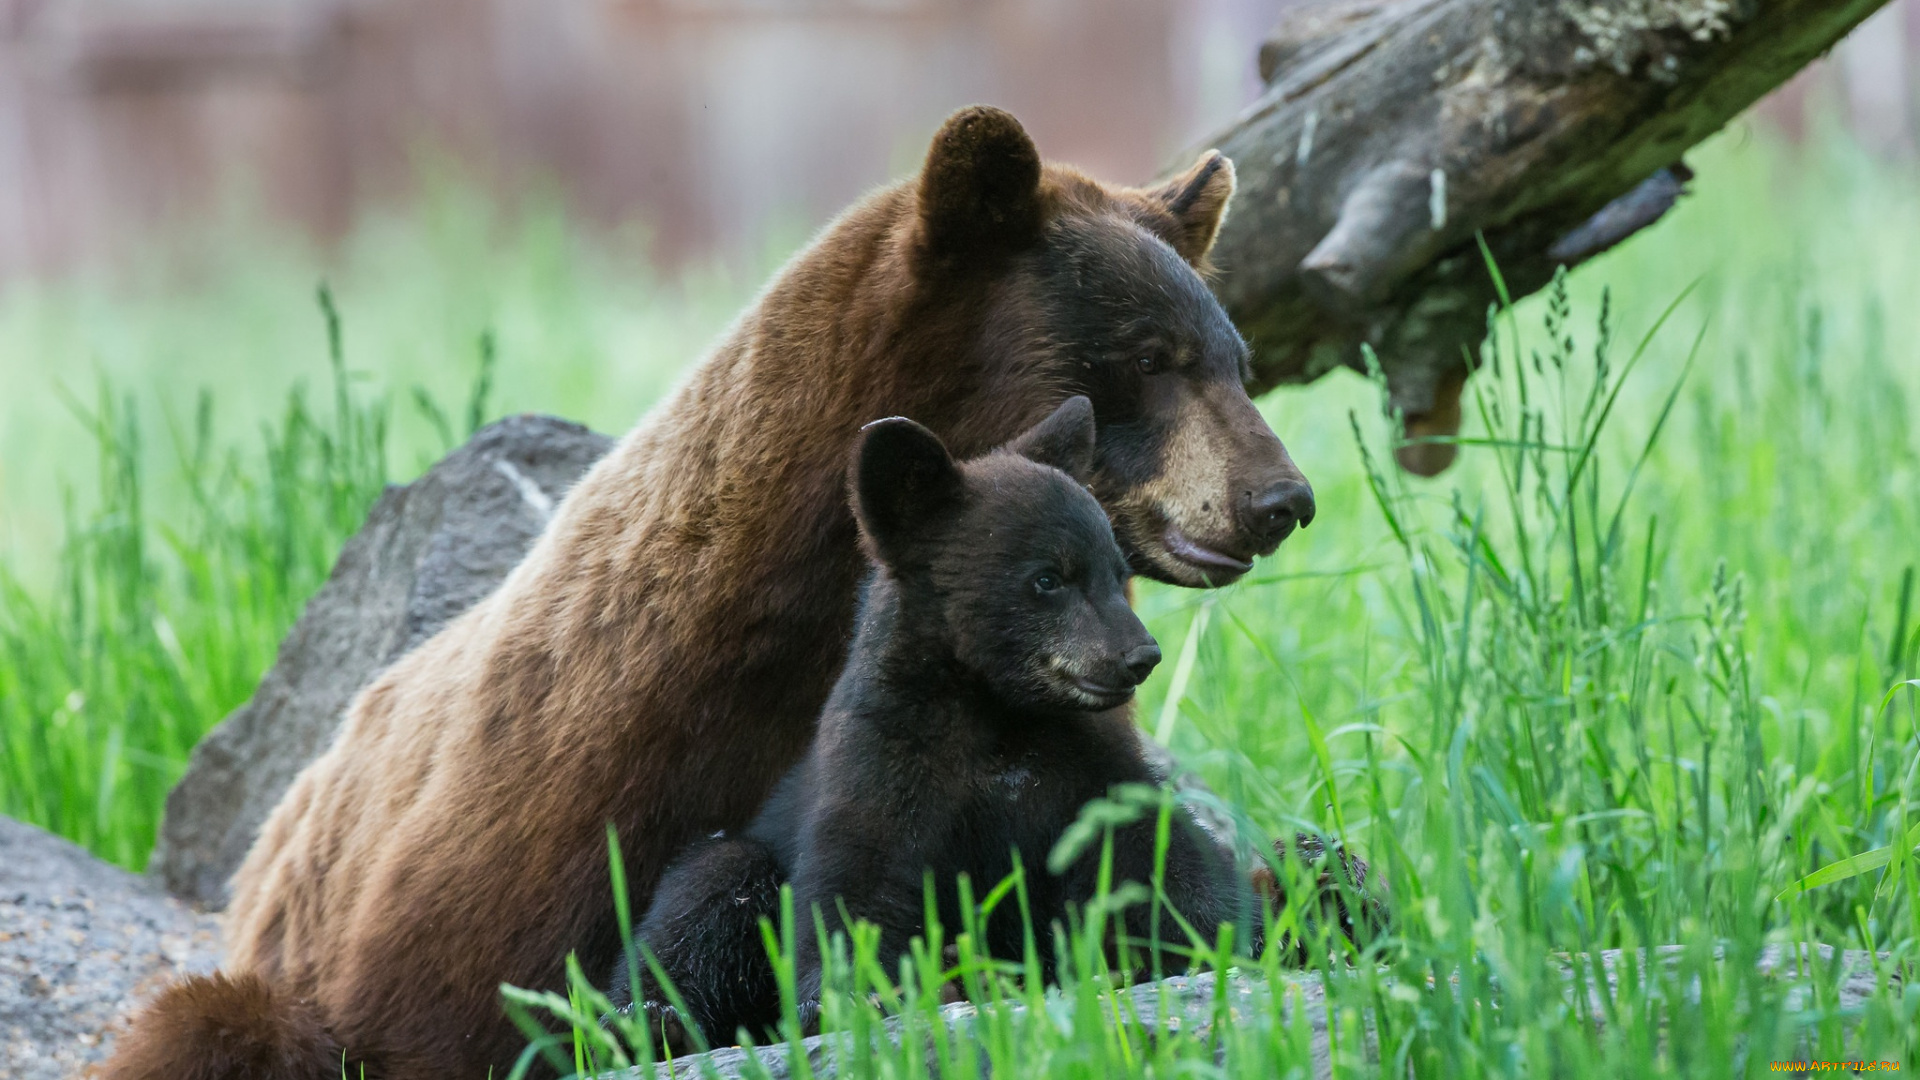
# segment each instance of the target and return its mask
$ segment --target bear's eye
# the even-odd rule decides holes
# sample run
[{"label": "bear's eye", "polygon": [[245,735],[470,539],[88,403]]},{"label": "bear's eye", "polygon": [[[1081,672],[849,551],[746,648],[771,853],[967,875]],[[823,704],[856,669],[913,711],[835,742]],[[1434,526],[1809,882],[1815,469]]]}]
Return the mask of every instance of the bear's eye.
[{"label": "bear's eye", "polygon": [[1145,375],[1152,375],[1157,373],[1162,367],[1159,355],[1152,353],[1148,353],[1139,357],[1136,362],[1138,370]]},{"label": "bear's eye", "polygon": [[1059,589],[1062,583],[1058,575],[1052,572],[1043,572],[1034,578],[1033,587],[1036,593],[1043,594],[1050,593]]}]

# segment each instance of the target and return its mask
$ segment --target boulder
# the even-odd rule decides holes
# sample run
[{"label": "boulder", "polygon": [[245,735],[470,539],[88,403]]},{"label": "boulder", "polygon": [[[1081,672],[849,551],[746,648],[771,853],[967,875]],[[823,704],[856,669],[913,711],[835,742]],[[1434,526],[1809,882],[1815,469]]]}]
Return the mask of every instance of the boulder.
[{"label": "boulder", "polygon": [[493,589],[524,556],[567,489],[613,445],[613,440],[571,422],[524,414],[491,424],[412,484],[389,487],[370,512],[366,524],[344,547],[331,575],[283,641],[276,662],[252,697],[198,743],[183,778],[170,794],[149,871],[175,895],[210,908],[224,907],[228,880],[245,855],[262,823],[299,771],[328,745],[351,698],[383,668]]},{"label": "boulder", "polygon": [[211,971],[219,957],[217,920],[167,896],[157,882],[103,862],[77,845],[31,826],[0,816],[0,1044],[0,1074],[18,1080],[62,1080],[105,1055],[129,1008],[183,973]]}]

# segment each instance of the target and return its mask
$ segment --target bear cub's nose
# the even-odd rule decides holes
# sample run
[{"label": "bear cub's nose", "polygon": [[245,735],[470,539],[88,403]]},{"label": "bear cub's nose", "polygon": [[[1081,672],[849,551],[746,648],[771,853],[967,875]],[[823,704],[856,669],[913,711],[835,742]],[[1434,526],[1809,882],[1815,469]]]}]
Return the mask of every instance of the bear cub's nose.
[{"label": "bear cub's nose", "polygon": [[1127,653],[1124,663],[1135,686],[1144,682],[1163,657],[1158,643],[1149,643],[1135,648]]}]

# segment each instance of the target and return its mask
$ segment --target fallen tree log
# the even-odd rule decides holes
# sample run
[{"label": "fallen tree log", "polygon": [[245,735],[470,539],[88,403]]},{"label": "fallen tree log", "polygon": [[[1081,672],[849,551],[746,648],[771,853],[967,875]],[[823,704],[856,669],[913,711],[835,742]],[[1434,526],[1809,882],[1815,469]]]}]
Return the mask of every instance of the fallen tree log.
[{"label": "fallen tree log", "polygon": [[[1316,1080],[1333,1077],[1337,1045],[1330,1030],[1329,1005],[1338,1013],[1342,1000],[1328,1001],[1327,978],[1322,972],[1282,972],[1276,984],[1242,972],[1228,975],[1224,987],[1215,972],[1205,972],[1143,983],[1112,993],[1115,1032],[1146,1042],[1164,1033],[1204,1046],[1224,1014],[1237,1027],[1285,1023],[1301,1036]],[[1823,1015],[1848,1035],[1860,1031],[1864,1008],[1878,995],[1899,996],[1907,984],[1887,955],[1808,944],[1763,947],[1754,965],[1780,992],[1781,1019],[1801,1031],[1801,1053],[1812,1058],[1813,1019]],[[862,1073],[858,1044],[847,1032],[752,1048],[723,1048],[643,1069],[633,1068],[606,1074],[602,1080],[654,1080],[812,1077],[821,1080]],[[1615,950],[1561,957],[1554,962],[1570,1007],[1585,990],[1584,1010],[1598,1029],[1608,1024],[1612,1003],[1633,1000],[1635,986],[1686,995],[1685,986],[1697,977],[1688,973],[1685,946],[1672,945],[1634,952]],[[975,1036],[994,1022],[1009,1025],[1026,1022],[1027,1007],[1017,1001],[998,1006],[962,1002],[942,1007],[937,1020],[952,1036]],[[1340,1054],[1378,1063],[1373,1013],[1335,1018],[1350,1040]],[[994,1073],[996,1042],[977,1049],[978,1074],[983,1077],[1008,1075],[1005,1067]],[[888,1019],[874,1036],[899,1044],[904,1025],[898,1017]],[[929,1040],[927,1058],[929,1076],[941,1076],[939,1043]],[[1216,1067],[1224,1063],[1235,1040],[1216,1042]],[[1730,978],[1723,949],[1714,950],[1712,964]],[[1431,984],[1410,989],[1415,995],[1436,993]],[[1445,984],[1458,992],[1458,978]]]},{"label": "fallen tree log", "polygon": [[[1295,8],[1260,48],[1260,69],[1268,88],[1229,128],[1209,141],[1237,163],[1239,190],[1214,252],[1220,298],[1253,344],[1256,390],[1312,380],[1339,366],[1362,368],[1361,344],[1374,347],[1388,380],[1390,408],[1403,414],[1410,439],[1457,432],[1468,354],[1481,342],[1495,290],[1476,240],[1482,235],[1515,298],[1544,286],[1560,266],[1577,266],[1661,217],[1692,177],[1681,156],[1835,43],[1886,0],[1335,0]],[[1396,454],[1404,468],[1430,476],[1452,463],[1453,445],[1412,442]]]}]

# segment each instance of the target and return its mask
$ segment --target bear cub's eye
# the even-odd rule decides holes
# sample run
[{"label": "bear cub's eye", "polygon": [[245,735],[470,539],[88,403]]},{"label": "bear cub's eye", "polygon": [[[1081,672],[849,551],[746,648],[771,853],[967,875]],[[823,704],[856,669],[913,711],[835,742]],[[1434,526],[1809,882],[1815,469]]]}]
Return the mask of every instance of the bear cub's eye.
[{"label": "bear cub's eye", "polygon": [[1033,580],[1033,587],[1036,593],[1043,594],[1054,592],[1063,586],[1059,575],[1049,571],[1037,575]]},{"label": "bear cub's eye", "polygon": [[1161,361],[1157,354],[1149,353],[1140,356],[1136,362],[1138,369],[1142,374],[1149,375],[1156,374],[1161,368]]}]

